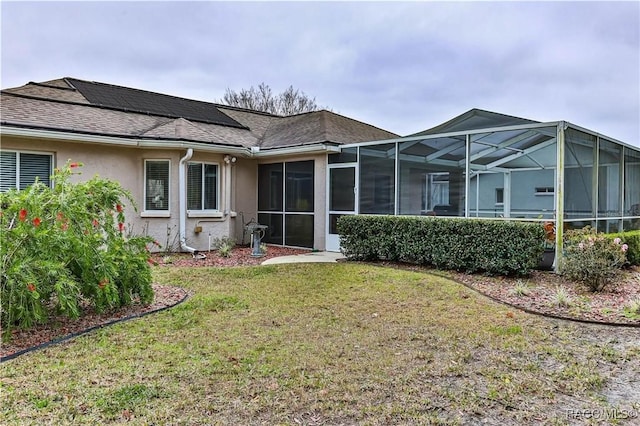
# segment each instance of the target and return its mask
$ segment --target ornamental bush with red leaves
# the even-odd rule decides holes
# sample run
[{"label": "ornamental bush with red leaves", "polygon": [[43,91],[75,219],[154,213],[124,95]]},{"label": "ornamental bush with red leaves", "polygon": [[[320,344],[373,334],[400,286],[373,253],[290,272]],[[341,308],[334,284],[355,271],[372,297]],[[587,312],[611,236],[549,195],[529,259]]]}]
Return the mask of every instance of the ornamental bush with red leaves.
[{"label": "ornamental bush with red leaves", "polygon": [[154,243],[151,238],[124,234],[124,200],[136,208],[131,195],[116,182],[95,177],[82,183],[72,183],[68,180],[72,174],[77,174],[81,163],[68,163],[64,168],[54,170],[53,189],[39,182],[21,191],[12,190],[0,194],[0,299],[2,303],[0,314],[3,338],[9,338],[14,327],[27,328],[37,323],[46,322],[52,312],[63,313],[73,318],[80,315],[80,301],[89,301],[98,312],[129,305],[135,298],[146,304],[153,300],[148,245]]}]

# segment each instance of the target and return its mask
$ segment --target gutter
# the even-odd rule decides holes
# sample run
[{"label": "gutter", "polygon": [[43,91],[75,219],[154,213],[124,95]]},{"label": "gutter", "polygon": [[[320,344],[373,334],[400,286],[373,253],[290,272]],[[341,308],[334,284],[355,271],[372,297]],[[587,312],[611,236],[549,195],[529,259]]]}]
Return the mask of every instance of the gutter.
[{"label": "gutter", "polygon": [[248,148],[240,146],[215,145],[204,142],[182,141],[174,139],[158,139],[148,140],[123,136],[115,136],[88,134],[76,132],[15,127],[0,123],[0,135],[40,139],[62,140],[69,142],[79,142],[115,146],[122,146],[153,149],[192,149],[204,152],[209,152],[225,154],[246,158],[256,158],[280,155],[307,154],[333,152],[340,152],[341,148],[347,146],[327,143],[276,148],[268,148],[252,147]]},{"label": "gutter", "polygon": [[51,130],[27,128],[8,127],[0,124],[0,135],[40,139],[44,139],[61,140],[71,142],[81,142],[104,145],[159,149],[186,149],[193,148],[199,151],[220,153],[236,155],[246,157],[250,156],[250,149],[239,146],[214,145],[203,142],[202,143],[172,139],[157,139],[149,140],[120,136],[113,136]]},{"label": "gutter", "polygon": [[320,145],[307,145],[291,147],[275,148],[262,149],[259,147],[250,147],[251,158],[269,157],[279,155],[304,154],[335,152],[341,152],[341,146],[326,144],[322,144]]},{"label": "gutter", "polygon": [[197,252],[197,250],[191,247],[186,244],[186,218],[187,214],[186,203],[186,162],[193,156],[193,149],[189,148],[187,151],[185,156],[180,159],[179,164],[179,227],[180,245],[183,250],[192,253],[192,254]]}]

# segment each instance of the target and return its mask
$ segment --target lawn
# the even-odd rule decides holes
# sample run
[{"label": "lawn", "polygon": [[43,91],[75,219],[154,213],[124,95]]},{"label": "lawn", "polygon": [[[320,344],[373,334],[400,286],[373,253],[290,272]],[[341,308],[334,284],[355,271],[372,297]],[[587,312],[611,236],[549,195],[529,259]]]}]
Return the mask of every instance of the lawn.
[{"label": "lawn", "polygon": [[585,424],[597,417],[624,424],[637,424],[640,410],[640,334],[637,329],[578,324],[529,315],[493,302],[444,276],[362,264],[340,263],[224,268],[154,268],[155,282],[186,287],[194,291],[193,297],[172,309],[109,327],[1,364],[1,424],[111,424],[271,425],[506,424]]}]

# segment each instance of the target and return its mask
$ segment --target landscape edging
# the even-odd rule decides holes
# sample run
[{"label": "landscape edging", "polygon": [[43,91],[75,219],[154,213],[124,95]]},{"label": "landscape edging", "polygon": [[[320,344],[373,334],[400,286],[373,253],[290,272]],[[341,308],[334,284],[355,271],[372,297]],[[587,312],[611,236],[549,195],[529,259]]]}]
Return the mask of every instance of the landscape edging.
[{"label": "landscape edging", "polygon": [[186,290],[182,289],[184,296],[174,304],[160,307],[160,308],[119,318],[72,333],[60,337],[53,340],[36,345],[13,353],[2,357],[0,357],[0,363],[14,359],[21,355],[34,351],[46,348],[72,339],[91,332],[98,329],[102,328],[121,322],[143,317],[155,313],[163,311],[167,309],[172,308],[182,303],[189,298],[189,294]]},{"label": "landscape edging", "polygon": [[613,322],[584,319],[547,313],[527,308],[508,302],[485,293],[470,285],[452,277],[451,279],[456,282],[496,302],[530,314],[550,318],[587,324],[594,324],[606,326],[627,327],[631,327],[640,328],[640,323],[631,323]]}]

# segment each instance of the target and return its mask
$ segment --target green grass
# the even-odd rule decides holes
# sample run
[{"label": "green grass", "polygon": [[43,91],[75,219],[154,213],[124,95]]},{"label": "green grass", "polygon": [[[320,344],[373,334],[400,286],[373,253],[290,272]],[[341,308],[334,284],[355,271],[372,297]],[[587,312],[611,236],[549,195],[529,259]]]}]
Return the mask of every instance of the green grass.
[{"label": "green grass", "polygon": [[[243,424],[295,425],[300,424],[467,424],[485,419],[498,424],[565,424],[567,410],[608,408],[606,391],[611,375],[626,371],[616,382],[640,377],[639,341],[620,347],[597,338],[599,330],[510,311],[441,276],[358,264],[333,264],[302,264],[237,268],[155,268],[155,282],[186,287],[196,292],[190,299],[170,310],[96,331],[69,342],[23,356],[2,364],[0,424]],[[609,328],[601,336],[613,336]]]}]

